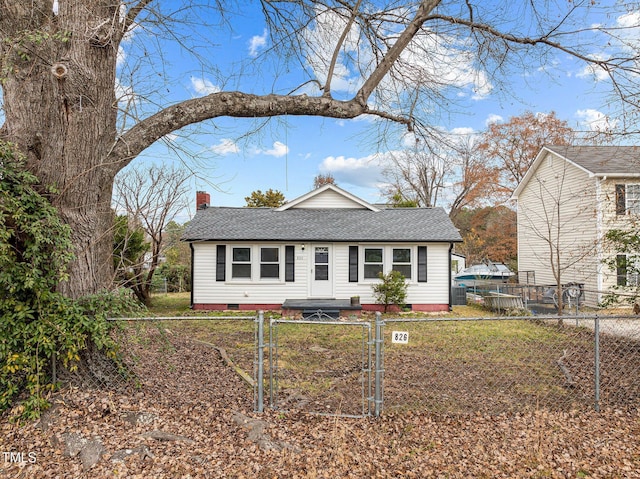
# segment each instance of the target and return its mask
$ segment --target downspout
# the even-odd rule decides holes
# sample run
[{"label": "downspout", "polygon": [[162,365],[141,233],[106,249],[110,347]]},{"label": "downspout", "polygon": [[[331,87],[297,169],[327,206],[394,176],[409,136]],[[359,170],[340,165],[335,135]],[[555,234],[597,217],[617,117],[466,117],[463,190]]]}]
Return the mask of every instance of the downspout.
[{"label": "downspout", "polygon": [[452,256],[452,252],[454,245],[452,241],[449,248],[448,265],[448,307],[449,311],[452,311]]},{"label": "downspout", "polygon": [[190,308],[193,309],[194,305],[194,291],[195,287],[194,280],[194,250],[193,243],[189,241],[189,245],[191,253],[191,264],[190,271],[191,277],[190,300]]},{"label": "downspout", "polygon": [[596,256],[597,260],[596,271],[596,278],[597,298],[598,304],[601,301],[604,284],[603,277],[603,265],[604,251],[603,247],[604,235],[604,214],[602,188],[602,182],[606,181],[607,175],[600,178],[596,178]]}]

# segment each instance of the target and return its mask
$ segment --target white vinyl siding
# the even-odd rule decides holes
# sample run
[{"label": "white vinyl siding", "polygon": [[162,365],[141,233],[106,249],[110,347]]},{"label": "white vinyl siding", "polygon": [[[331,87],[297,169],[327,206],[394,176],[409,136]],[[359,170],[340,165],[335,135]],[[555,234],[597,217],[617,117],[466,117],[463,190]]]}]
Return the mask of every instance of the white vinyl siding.
[{"label": "white vinyl siding", "polygon": [[[215,281],[217,244],[208,242],[192,243],[194,250],[193,302],[197,304],[281,304],[287,299],[303,299],[309,297],[309,284],[311,265],[313,257],[310,245],[295,244],[295,282],[285,282],[283,277],[285,243],[277,245],[262,243],[252,245],[253,281],[232,280],[230,274],[231,251],[235,247],[247,247],[246,243],[239,245],[226,243],[227,267],[227,281]],[[375,300],[371,287],[377,280],[363,280],[363,248],[383,248],[385,256],[385,272],[390,271],[393,266],[393,249],[410,248],[413,271],[417,260],[417,246],[400,245],[396,244],[371,245],[351,243],[331,243],[334,286],[334,297],[345,299],[358,294],[363,304],[373,304]],[[409,282],[407,304],[447,304],[449,300],[449,243],[425,244],[427,251],[428,283],[419,283],[414,279]],[[280,280],[260,280],[259,275],[261,247],[270,248],[279,247]],[[359,282],[349,282],[349,246],[356,245],[360,248],[358,269]]]},{"label": "white vinyl siding", "polygon": [[560,248],[561,283],[576,282],[585,284],[585,289],[595,292],[598,288],[598,241],[596,180],[585,172],[560,158],[556,157],[551,162],[546,159],[539,164],[538,168],[518,196],[517,227],[518,241],[518,270],[522,273],[535,270],[535,283],[542,285],[551,285],[556,283],[552,272],[550,243],[553,249]]},{"label": "white vinyl siding", "polygon": [[[364,279],[363,258],[365,248],[384,248],[385,260],[384,272],[388,273],[392,269],[393,249],[401,248],[411,248],[413,271],[417,271],[417,245],[380,244],[370,245],[359,243],[359,283],[348,282],[349,264],[349,245],[334,244],[334,260],[336,276],[335,283],[335,295],[339,298],[347,298],[351,296],[358,295],[362,304],[375,304],[375,299],[371,286],[380,280]],[[412,279],[407,281],[407,304],[448,304],[449,300],[450,279],[449,274],[449,243],[419,244],[427,247],[427,282],[420,283],[416,281],[416,273]]]},{"label": "white vinyl siding", "polygon": [[335,191],[331,190],[327,190],[305,200],[305,201],[295,205],[295,208],[304,209],[302,208],[313,209],[333,209],[356,208],[364,208],[363,206]]}]

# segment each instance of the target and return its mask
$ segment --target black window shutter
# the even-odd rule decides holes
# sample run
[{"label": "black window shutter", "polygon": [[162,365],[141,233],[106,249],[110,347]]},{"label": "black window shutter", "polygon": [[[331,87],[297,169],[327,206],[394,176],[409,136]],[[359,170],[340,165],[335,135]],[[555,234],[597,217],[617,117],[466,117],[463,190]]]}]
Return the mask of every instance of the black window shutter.
[{"label": "black window shutter", "polygon": [[418,282],[427,282],[427,250],[426,246],[418,246],[418,273],[417,278]]},{"label": "black window shutter", "polygon": [[627,259],[626,255],[622,254],[616,256],[616,262],[617,286],[627,286]]},{"label": "black window shutter", "polygon": [[616,184],[615,187],[616,215],[622,215],[626,214],[626,189],[624,184]]},{"label": "black window shutter", "polygon": [[216,260],[216,281],[225,281],[226,277],[226,245],[217,245]]},{"label": "black window shutter", "polygon": [[349,246],[349,282],[358,282],[358,246]]},{"label": "black window shutter", "polygon": [[290,245],[285,247],[285,282],[295,282],[295,246]]}]

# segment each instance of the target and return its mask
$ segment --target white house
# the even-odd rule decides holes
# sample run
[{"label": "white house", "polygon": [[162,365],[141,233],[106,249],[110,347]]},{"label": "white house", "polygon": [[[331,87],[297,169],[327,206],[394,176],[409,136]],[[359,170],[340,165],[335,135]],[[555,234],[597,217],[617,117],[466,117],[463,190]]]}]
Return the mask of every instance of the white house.
[{"label": "white house", "polygon": [[[451,304],[451,253],[454,243],[461,241],[461,236],[442,208],[396,208],[375,206],[333,185],[326,185],[277,208],[262,208],[202,207],[199,203],[208,203],[208,199],[200,193],[198,211],[186,230],[182,240],[189,242],[192,250],[192,308],[197,309],[224,310],[230,309],[253,310],[260,309],[269,310],[321,308],[378,310],[371,285],[379,281],[377,273],[398,270],[407,278],[408,286],[407,304],[415,311],[447,311]],[[349,308],[353,296],[359,296],[360,304]]]},{"label": "white house", "polygon": [[610,229],[627,229],[636,224],[640,211],[640,147],[630,146],[544,146],[512,195],[517,200],[518,264],[521,280],[524,272],[534,279],[536,284],[556,284],[552,270],[560,268],[562,284],[573,282],[584,284],[586,302],[595,305],[614,284],[626,284],[627,279],[620,276],[621,272],[603,266],[603,259],[616,255],[616,251],[608,251],[603,239]]}]

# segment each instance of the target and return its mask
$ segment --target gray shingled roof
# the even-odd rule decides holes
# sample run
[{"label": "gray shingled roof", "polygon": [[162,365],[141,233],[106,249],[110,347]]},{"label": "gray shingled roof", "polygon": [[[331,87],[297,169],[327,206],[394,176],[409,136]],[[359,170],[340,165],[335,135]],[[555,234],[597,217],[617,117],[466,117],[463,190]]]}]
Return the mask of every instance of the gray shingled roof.
[{"label": "gray shingled roof", "polygon": [[546,148],[584,168],[595,175],[628,174],[637,174],[640,170],[640,147],[634,146],[546,146]]},{"label": "gray shingled roof", "polygon": [[291,209],[283,211],[276,211],[270,208],[245,208],[212,207],[199,211],[188,225],[182,239],[188,241],[314,241],[322,242],[365,241],[421,242],[461,242],[461,236],[442,208],[397,208],[383,209],[377,212],[364,209]]}]

